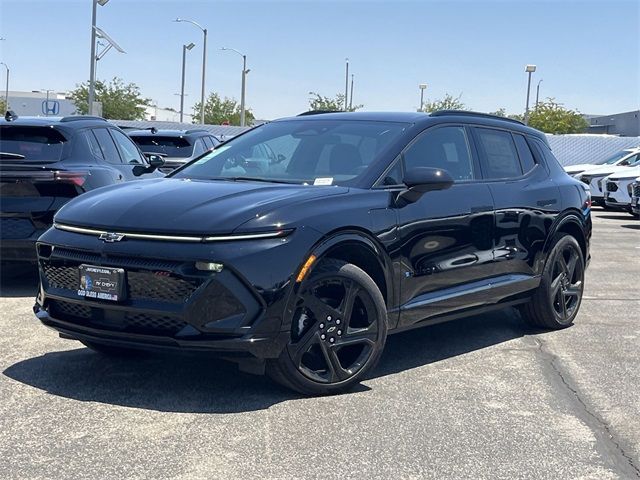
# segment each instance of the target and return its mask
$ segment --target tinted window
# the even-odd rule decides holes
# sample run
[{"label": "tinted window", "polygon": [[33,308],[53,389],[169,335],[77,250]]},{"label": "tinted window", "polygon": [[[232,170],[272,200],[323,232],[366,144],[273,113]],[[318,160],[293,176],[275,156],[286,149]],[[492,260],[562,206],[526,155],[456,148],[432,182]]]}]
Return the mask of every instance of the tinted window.
[{"label": "tinted window", "polygon": [[516,149],[511,133],[504,131],[480,128],[475,129],[479,140],[479,147],[482,153],[483,167],[483,173],[485,178],[491,179],[512,178],[522,176],[522,171]]},{"label": "tinted window", "polygon": [[179,136],[141,135],[130,135],[131,139],[139,146],[144,153],[158,153],[163,154],[169,157],[182,158],[186,158],[191,156],[193,152],[193,146],[185,139]]},{"label": "tinted window", "polygon": [[195,140],[193,150],[193,157],[198,156],[205,152],[207,149],[205,146],[203,138],[200,138]]},{"label": "tinted window", "polygon": [[103,153],[97,140],[94,134],[91,130],[88,130],[84,133],[87,140],[91,151],[93,155],[99,158],[104,160]]},{"label": "tinted window", "polygon": [[454,126],[429,128],[404,152],[405,170],[417,167],[424,167],[439,168],[447,170],[455,180],[469,180],[474,178],[473,166],[465,131],[464,127]]},{"label": "tinted window", "polygon": [[387,186],[402,185],[403,183],[402,163],[400,161],[396,161],[392,167],[384,174],[378,182],[376,186]]},{"label": "tinted window", "polygon": [[324,120],[295,120],[274,122],[262,125],[223,144],[194,163],[176,173],[176,177],[206,178],[227,177],[255,177],[266,180],[300,183],[338,184],[352,179],[363,173],[389,143],[398,137],[407,128],[405,124],[391,122]]},{"label": "tinted window", "polygon": [[108,162],[118,164],[122,163],[120,155],[116,146],[111,136],[106,128],[99,128],[93,130],[93,131],[103,153],[103,158]]},{"label": "tinted window", "polygon": [[111,133],[123,159],[124,163],[131,164],[140,164],[145,163],[138,149],[131,139],[123,133],[115,129],[111,129]]},{"label": "tinted window", "polygon": [[527,173],[528,172],[533,169],[535,165],[535,161],[529,146],[524,136],[517,134],[513,135],[515,141],[523,172]]},{"label": "tinted window", "polygon": [[13,155],[6,155],[0,160],[23,161],[49,161],[54,162],[61,159],[64,146],[67,141],[65,137],[59,132],[53,128],[47,127],[11,126],[4,125],[0,127],[0,152]]},{"label": "tinted window", "polygon": [[210,137],[202,137],[202,139],[205,145],[206,149],[214,148],[213,147],[213,145],[210,139]]}]

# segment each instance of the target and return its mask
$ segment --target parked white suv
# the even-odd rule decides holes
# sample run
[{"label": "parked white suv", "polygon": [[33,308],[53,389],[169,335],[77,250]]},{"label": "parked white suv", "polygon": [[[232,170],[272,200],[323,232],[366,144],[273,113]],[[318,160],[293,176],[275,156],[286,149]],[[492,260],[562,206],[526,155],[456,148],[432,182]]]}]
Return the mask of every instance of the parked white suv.
[{"label": "parked white suv", "polygon": [[582,173],[604,166],[626,166],[633,163],[634,157],[640,154],[640,147],[632,148],[622,150],[609,157],[607,157],[592,164],[582,164],[572,165],[564,167],[565,170],[569,175],[576,176]]},{"label": "parked white suv", "polygon": [[631,168],[640,167],[640,151],[630,158],[631,163],[628,166],[610,165],[601,166],[587,171],[577,175],[575,177],[590,187],[592,203],[606,208],[605,199],[605,190],[604,179],[610,175],[615,174],[628,172]]},{"label": "parked white suv", "polygon": [[603,181],[605,205],[609,208],[631,212],[631,208],[632,184],[640,174],[640,167],[626,169],[624,172],[618,172],[606,177]]}]

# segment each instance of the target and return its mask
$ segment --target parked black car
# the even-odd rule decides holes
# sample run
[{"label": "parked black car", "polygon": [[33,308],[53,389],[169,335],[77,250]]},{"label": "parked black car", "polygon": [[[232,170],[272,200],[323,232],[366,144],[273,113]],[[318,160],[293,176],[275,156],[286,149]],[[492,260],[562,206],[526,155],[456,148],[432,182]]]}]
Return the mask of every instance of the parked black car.
[{"label": "parked black car", "polygon": [[0,123],[0,258],[3,263],[18,261],[36,262],[35,242],[42,233],[52,225],[55,212],[66,202],[82,193],[96,188],[136,179],[163,176],[155,169],[163,163],[162,157],[154,156],[147,160],[133,142],[118,128],[99,117],[75,116],[61,118],[47,117],[29,118],[25,117],[17,118],[9,113]]},{"label": "parked black car", "polygon": [[[591,234],[590,201],[587,186],[567,175],[552,154],[543,134],[512,120],[468,112],[446,111],[431,113],[332,113],[290,118],[265,124],[241,135],[164,178],[101,189],[70,202],[57,213],[54,224],[39,240],[41,286],[34,312],[44,324],[98,351],[115,354],[137,349],[213,351],[239,362],[244,370],[267,373],[281,383],[308,395],[340,392],[362,379],[380,357],[387,334],[496,308],[519,306],[525,319],[544,328],[563,328],[573,323],[580,305]],[[274,159],[245,157],[261,145],[276,153]]]},{"label": "parked black car", "polygon": [[200,156],[207,151],[212,149],[221,143],[220,139],[203,129],[177,130],[158,130],[154,128],[139,130],[126,130],[128,134],[144,153],[160,154],[165,158],[165,164],[159,169],[163,172],[167,173]]}]

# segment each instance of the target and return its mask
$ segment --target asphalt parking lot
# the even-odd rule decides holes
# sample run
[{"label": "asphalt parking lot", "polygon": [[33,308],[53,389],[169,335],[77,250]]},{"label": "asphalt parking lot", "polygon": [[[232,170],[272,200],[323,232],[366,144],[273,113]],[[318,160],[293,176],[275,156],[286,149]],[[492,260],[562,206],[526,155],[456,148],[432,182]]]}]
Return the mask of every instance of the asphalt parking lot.
[{"label": "asphalt parking lot", "polygon": [[200,357],[143,356],[130,359],[106,359],[38,324],[32,313],[35,279],[32,275],[4,272],[0,302],[0,479],[222,478],[572,478],[595,479],[640,478],[640,302],[637,289],[640,270],[640,223],[626,213],[594,211],[594,237],[582,308],[574,327],[550,333],[526,327],[515,311],[494,313],[391,336],[379,367],[354,393],[332,397],[304,399],[262,378],[241,373],[232,365]]}]

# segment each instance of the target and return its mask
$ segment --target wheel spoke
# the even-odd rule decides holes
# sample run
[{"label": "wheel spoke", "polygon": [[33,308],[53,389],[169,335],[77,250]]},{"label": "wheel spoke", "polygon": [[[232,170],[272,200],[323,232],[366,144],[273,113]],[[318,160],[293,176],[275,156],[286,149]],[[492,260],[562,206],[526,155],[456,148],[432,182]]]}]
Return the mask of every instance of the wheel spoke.
[{"label": "wheel spoke", "polygon": [[317,329],[311,328],[300,340],[294,344],[289,344],[290,353],[292,353],[292,357],[296,365],[299,366],[301,362],[303,355],[316,343],[321,343]]},{"label": "wheel spoke", "polygon": [[564,252],[560,252],[557,258],[557,263],[560,267],[561,271],[565,273],[568,273],[568,267],[566,261],[564,257]]},{"label": "wheel spoke", "polygon": [[329,375],[329,381],[332,382],[341,381],[349,377],[350,373],[343,368],[337,356],[337,352],[335,348],[326,344],[325,342],[321,342],[320,345],[327,367]]},{"label": "wheel spoke", "polygon": [[345,295],[343,300],[341,306],[342,313],[345,325],[343,326],[348,327],[349,323],[353,310],[353,308],[359,289],[360,288],[352,280],[346,287],[345,291]]},{"label": "wheel spoke", "polygon": [[362,343],[367,344],[373,346],[377,339],[377,329],[372,328],[374,324],[368,328],[358,329],[347,333],[347,334],[340,338],[337,344],[341,346],[353,345]]},{"label": "wheel spoke", "polygon": [[312,294],[308,293],[302,297],[306,307],[310,309],[316,316],[317,319],[321,321],[325,320],[327,316],[331,316],[338,319],[341,314],[338,310],[333,308]]},{"label": "wheel spoke", "polygon": [[564,292],[562,293],[560,301],[562,310],[561,314],[563,319],[565,319],[568,317],[567,306],[567,298]]},{"label": "wheel spoke", "polygon": [[572,281],[574,275],[578,260],[578,256],[577,253],[572,250],[570,258],[568,263],[567,264],[567,274],[569,281]]},{"label": "wheel spoke", "polygon": [[581,289],[581,282],[579,282],[575,284],[570,286],[564,293],[565,296],[573,297],[577,297],[580,295]]},{"label": "wheel spoke", "polygon": [[553,280],[550,286],[550,298],[552,299],[556,299],[558,293],[562,285],[562,274],[559,275]]}]

